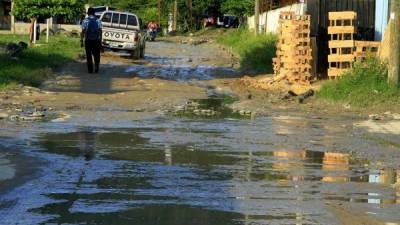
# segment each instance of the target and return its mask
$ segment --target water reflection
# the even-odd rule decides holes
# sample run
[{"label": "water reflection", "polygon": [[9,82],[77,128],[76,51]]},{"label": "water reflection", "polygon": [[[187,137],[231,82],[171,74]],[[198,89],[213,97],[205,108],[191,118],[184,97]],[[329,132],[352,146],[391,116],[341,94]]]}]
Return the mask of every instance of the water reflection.
[{"label": "water reflection", "polygon": [[[224,225],[233,224],[242,224],[239,222],[234,223],[243,219],[242,215],[238,213],[228,212],[224,212],[195,207],[190,207],[183,205],[176,205],[172,204],[164,205],[143,205],[140,207],[133,207],[130,209],[117,212],[91,213],[74,212],[69,203],[70,202],[64,202],[60,203],[56,203],[37,210],[38,213],[51,215],[58,214],[59,217],[46,221],[46,223],[67,224],[96,224],[100,225],[125,224],[172,225],[187,225],[189,220],[189,224],[197,225],[212,224]],[[64,196],[65,199],[73,196]]]},{"label": "water reflection", "polygon": [[[34,214],[52,215],[52,219],[45,219],[49,223],[84,223],[90,221],[95,224],[130,224],[134,223],[145,224],[187,224],[187,220],[199,224],[315,224],[315,217],[320,225],[330,220],[324,216],[323,203],[327,200],[354,202],[365,204],[400,204],[400,193],[386,188],[391,184],[400,183],[400,171],[391,169],[374,170],[365,165],[365,160],[356,159],[350,153],[313,151],[291,151],[283,150],[275,151],[231,150],[232,142],[225,144],[213,142],[211,137],[220,140],[228,139],[222,132],[210,129],[188,131],[181,128],[147,128],[95,130],[86,129],[68,134],[46,134],[39,138],[38,143],[49,153],[74,159],[96,152],[96,157],[82,166],[74,169],[79,178],[68,183],[73,185],[44,194],[55,202],[30,210]],[[197,138],[188,138],[183,135],[190,135]],[[91,169],[87,170],[84,165],[90,165]],[[204,139],[208,140],[206,145]]]},{"label": "water reflection", "polygon": [[326,171],[331,171],[337,173],[334,175],[328,175],[323,177],[322,181],[327,182],[349,182],[350,178],[345,172],[349,170],[350,162],[350,154],[336,153],[326,152],[328,153],[324,153],[323,164],[323,165],[322,169]]},{"label": "water reflection", "polygon": [[4,182],[13,178],[14,177],[16,172],[15,167],[11,161],[7,158],[7,154],[5,153],[1,153],[0,151],[0,185]]},{"label": "water reflection", "polygon": [[92,132],[89,130],[84,130],[78,133],[79,141],[79,148],[83,155],[85,159],[85,160],[89,161],[93,159],[95,155],[96,143],[96,133]]},{"label": "water reflection", "polygon": [[[360,163],[356,161],[352,161],[353,159],[349,153],[329,152],[298,151],[276,151],[272,153],[274,157],[279,158],[288,159],[285,161],[280,160],[271,166],[275,169],[285,171],[289,171],[295,169],[297,170],[306,168],[321,169],[323,174],[319,180],[326,182],[363,182],[390,185],[400,183],[400,170],[389,169],[379,170],[370,170]],[[317,176],[313,178],[309,177],[288,177],[287,179],[292,181],[299,180],[305,180],[309,179],[316,180]],[[350,173],[354,169],[357,173]],[[295,161],[299,159],[301,161]]]}]

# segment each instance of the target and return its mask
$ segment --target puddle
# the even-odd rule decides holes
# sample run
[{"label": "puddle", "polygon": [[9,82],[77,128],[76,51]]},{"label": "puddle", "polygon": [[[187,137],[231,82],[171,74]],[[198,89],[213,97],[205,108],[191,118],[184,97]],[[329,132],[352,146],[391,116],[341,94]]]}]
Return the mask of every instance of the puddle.
[{"label": "puddle", "polygon": [[133,74],[141,78],[157,78],[169,80],[183,81],[198,80],[210,80],[218,78],[237,76],[238,72],[234,69],[219,67],[203,65],[198,66],[194,66],[182,64],[178,65],[172,64],[167,64],[161,65],[152,65],[151,66],[145,65],[137,65],[131,66],[125,70],[126,73]]},{"label": "puddle", "polygon": [[226,105],[234,103],[236,99],[232,97],[228,96],[215,96],[205,99],[197,99],[191,100],[182,108],[177,110],[174,115],[180,117],[192,118],[213,119],[249,119],[254,118],[255,115],[251,112],[241,111],[231,109]]},{"label": "puddle", "polygon": [[0,154],[0,172],[1,170],[0,177],[0,184],[4,182],[13,178],[14,178],[16,172],[14,167],[16,166],[14,165],[13,165],[9,159],[7,159],[7,154],[1,153]]},{"label": "puddle", "polygon": [[[298,128],[286,120],[239,120],[214,123],[210,120],[180,119],[163,118],[144,122],[136,122],[132,128],[81,128],[72,132],[46,132],[39,135],[35,144],[40,149],[37,153],[51,162],[46,174],[35,183],[34,194],[28,185],[14,191],[9,197],[23,199],[15,208],[10,208],[15,214],[23,215],[19,222],[69,224],[89,223],[94,224],[187,224],[189,220],[194,224],[337,224],[335,216],[325,207],[325,203],[331,201],[357,204],[369,208],[371,212],[379,213],[373,210],[383,210],[395,220],[399,220],[400,192],[390,187],[394,184],[400,184],[400,170],[375,168],[370,160],[359,158],[351,154],[336,151],[300,150],[286,150],[267,143],[272,126],[281,131],[284,126]],[[220,101],[204,101],[202,105],[216,107]],[[297,123],[307,126],[307,120],[296,118]],[[4,216],[6,222],[13,223],[13,217]],[[285,137],[277,135],[272,138],[278,140]],[[321,126],[312,126],[317,131],[321,131]]]},{"label": "puddle", "polygon": [[[8,191],[12,188],[25,182],[30,179],[37,177],[34,173],[38,171],[37,161],[30,157],[22,155],[18,152],[15,152],[14,149],[6,149],[0,145],[0,196]],[[0,209],[2,208],[3,204],[0,200]],[[0,140],[0,142],[4,140]]]}]

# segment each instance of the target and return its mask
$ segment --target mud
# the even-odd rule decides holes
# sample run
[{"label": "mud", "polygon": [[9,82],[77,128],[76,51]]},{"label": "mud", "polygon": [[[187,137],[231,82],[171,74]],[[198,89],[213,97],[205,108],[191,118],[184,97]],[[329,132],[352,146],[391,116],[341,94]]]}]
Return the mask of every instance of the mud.
[{"label": "mud", "polygon": [[0,224],[183,224],[365,224],[400,224],[400,150],[396,144],[399,136],[381,129],[367,129],[366,118],[350,112],[337,114],[316,110],[311,103],[280,105],[273,103],[282,96],[243,88],[234,81],[243,75],[231,54],[208,43],[199,45],[160,42],[149,44],[145,60],[137,61],[107,53],[103,58],[103,66],[100,75],[88,75],[82,62],[74,62],[66,66],[42,87],[26,96],[22,95],[8,95],[0,104],[28,104],[50,108],[59,116],[48,121],[30,123],[0,119]]}]

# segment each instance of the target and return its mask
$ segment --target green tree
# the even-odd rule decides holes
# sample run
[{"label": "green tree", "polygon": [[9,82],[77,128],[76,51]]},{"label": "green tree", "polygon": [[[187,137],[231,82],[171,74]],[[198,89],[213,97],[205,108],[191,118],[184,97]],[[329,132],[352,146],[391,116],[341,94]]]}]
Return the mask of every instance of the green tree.
[{"label": "green tree", "polygon": [[66,18],[73,18],[82,14],[84,10],[84,0],[14,0],[14,4],[12,14],[17,17],[31,20],[30,35],[30,43],[32,43],[33,38],[34,22],[39,18],[49,18],[53,16],[62,16]]},{"label": "green tree", "polygon": [[157,0],[120,0],[116,5],[117,8],[122,10],[126,10],[132,12],[136,14],[142,19],[144,24],[146,24],[152,20],[157,21],[158,19],[158,11],[157,7],[158,5]]},{"label": "green tree", "polygon": [[[197,27],[190,26],[193,25],[199,25],[201,19],[205,16],[218,16],[224,14],[230,14],[240,16],[253,14],[254,10],[254,0],[192,0],[192,16],[190,19],[190,8],[188,0],[178,0],[178,27],[184,31],[190,30]],[[145,24],[152,20],[158,21],[158,0],[89,0],[86,2],[93,6],[96,5],[104,5],[116,7],[120,10],[124,10],[132,12],[138,15],[142,19]],[[161,25],[166,26],[168,19],[168,15],[173,12],[173,6],[174,0],[161,0]]]},{"label": "green tree", "polygon": [[[92,6],[97,6],[102,5],[115,7],[120,10],[128,11],[136,14],[142,19],[145,24],[152,20],[157,21],[158,19],[158,4],[157,0],[88,0],[87,3]],[[162,10],[169,6],[171,0],[162,0],[163,5]]]},{"label": "green tree", "polygon": [[224,1],[221,5],[221,9],[223,13],[228,14],[236,15],[237,16],[241,16],[250,15],[254,14],[254,0],[224,0]]},{"label": "green tree", "polygon": [[92,6],[103,6],[101,5],[108,6],[113,6],[115,5],[120,1],[116,0],[87,0],[86,3]]}]

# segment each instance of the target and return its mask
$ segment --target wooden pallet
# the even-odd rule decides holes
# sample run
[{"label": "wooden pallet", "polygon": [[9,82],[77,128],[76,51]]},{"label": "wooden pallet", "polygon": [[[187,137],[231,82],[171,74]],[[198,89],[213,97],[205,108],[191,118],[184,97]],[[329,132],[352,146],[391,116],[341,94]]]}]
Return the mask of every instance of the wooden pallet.
[{"label": "wooden pallet", "polygon": [[330,53],[328,56],[329,69],[328,70],[328,77],[332,79],[336,79],[344,74],[346,70],[352,68],[355,57],[354,53],[355,45],[355,35],[357,32],[356,22],[357,16],[357,12],[344,11],[346,12],[329,12],[329,22],[328,33],[330,38],[329,45],[329,49]]},{"label": "wooden pallet", "polygon": [[357,18],[357,13],[353,11],[341,11],[339,12],[329,12],[328,14],[329,20],[335,20],[333,21],[340,20],[356,20]]},{"label": "wooden pallet", "polygon": [[365,60],[368,55],[376,56],[376,55],[379,50],[381,43],[382,42],[366,41],[355,41],[355,50],[354,55],[356,60]]}]

